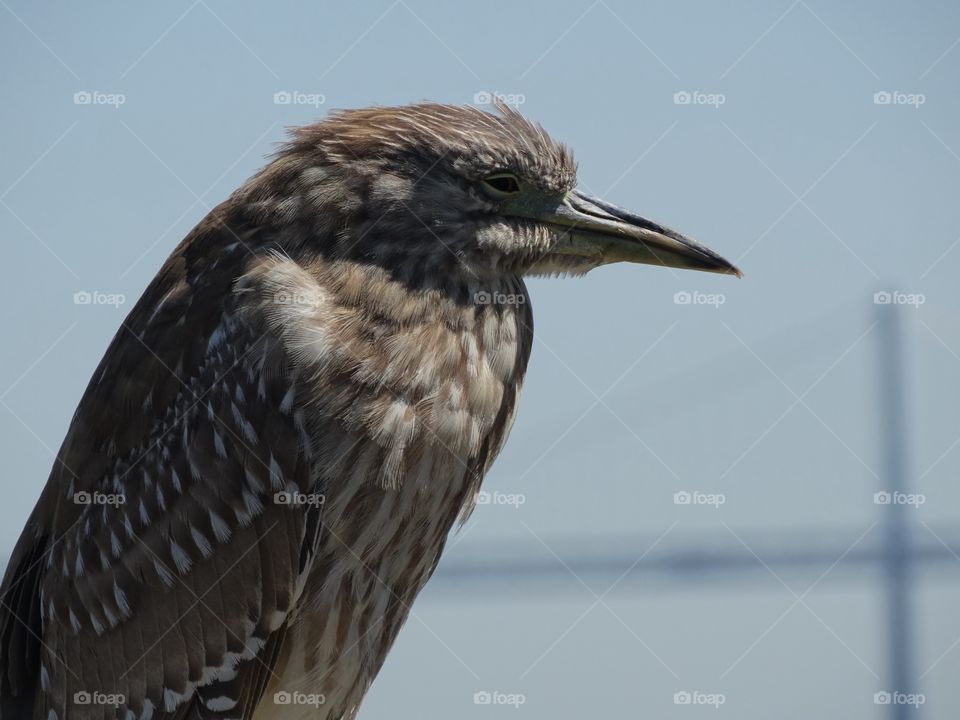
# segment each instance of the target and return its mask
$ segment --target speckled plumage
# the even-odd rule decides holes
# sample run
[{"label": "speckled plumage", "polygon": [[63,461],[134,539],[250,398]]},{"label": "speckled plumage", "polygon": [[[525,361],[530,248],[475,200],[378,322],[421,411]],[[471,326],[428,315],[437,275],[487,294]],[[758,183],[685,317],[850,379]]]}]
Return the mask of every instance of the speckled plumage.
[{"label": "speckled plumage", "polygon": [[[455,249],[464,228],[439,229],[424,242],[421,220],[435,225],[435,217],[396,205],[415,201],[412,187],[429,167],[405,168],[403,179],[380,172],[383,148],[403,141],[405,129],[380,127],[371,111],[348,113],[300,132],[278,158],[207,217],[176,250],[123,324],[84,395],[46,488],[11,561],[3,589],[12,612],[4,613],[0,653],[6,717],[14,717],[13,692],[36,718],[193,717],[240,718],[351,717],[438,558],[448,531],[472,503],[481,479],[506,437],[530,349],[531,324],[528,305],[477,305],[472,299],[479,290],[525,293],[520,278],[477,274],[479,263]],[[472,110],[442,109],[451,123],[459,116],[503,133],[529,130]],[[321,708],[273,702],[276,692],[323,694]],[[123,495],[123,504],[75,504],[79,492]],[[94,702],[97,694],[123,696],[120,710]],[[555,145],[530,146],[531,160]],[[76,693],[90,693],[91,704],[74,703]],[[378,156],[366,145],[382,137]],[[288,493],[289,505],[276,502],[276,493]],[[330,142],[354,164],[335,157]]]},{"label": "speckled plumage", "polygon": [[[90,720],[152,718],[159,720],[337,720],[353,718],[422,586],[433,572],[451,527],[471,510],[481,482],[509,433],[532,344],[532,318],[523,277],[532,274],[574,274],[624,258],[627,234],[664,244],[672,265],[733,271],[722,259],[670,230],[572,193],[576,170],[570,153],[509,107],[490,114],[474,108],[423,104],[335,113],[324,121],[297,131],[272,162],[208,215],[173,252],[118,331],[80,402],[51,474],[7,567],[0,611],[0,720]],[[572,202],[589,208],[588,231],[567,224]],[[659,256],[644,244],[639,263]],[[492,182],[506,173],[511,179],[500,190]]]}]

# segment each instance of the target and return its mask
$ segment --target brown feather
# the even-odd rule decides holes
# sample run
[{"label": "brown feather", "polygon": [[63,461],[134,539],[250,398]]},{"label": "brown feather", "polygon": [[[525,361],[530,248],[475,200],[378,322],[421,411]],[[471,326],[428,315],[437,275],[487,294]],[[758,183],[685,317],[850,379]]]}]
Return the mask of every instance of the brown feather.
[{"label": "brown feather", "polygon": [[[322,123],[297,131],[275,160],[208,215],[175,250],[121,326],[84,393],[51,474],[6,573],[0,617],[0,711],[5,717],[71,720],[148,715],[158,720],[209,718],[353,717],[417,596],[437,565],[448,531],[472,509],[480,483],[509,433],[532,344],[532,319],[522,272],[555,238],[539,226],[503,222],[473,185],[486,172],[509,169],[546,192],[561,193],[573,186],[575,167],[569,151],[511,109],[494,116],[472,108],[426,105],[335,113]],[[77,703],[77,693],[115,694],[117,707]],[[311,697],[318,707],[280,706],[274,701],[284,693]],[[483,293],[521,297],[520,304],[485,304]],[[122,498],[122,503],[77,503],[76,495]],[[40,688],[41,664],[50,676]]]}]

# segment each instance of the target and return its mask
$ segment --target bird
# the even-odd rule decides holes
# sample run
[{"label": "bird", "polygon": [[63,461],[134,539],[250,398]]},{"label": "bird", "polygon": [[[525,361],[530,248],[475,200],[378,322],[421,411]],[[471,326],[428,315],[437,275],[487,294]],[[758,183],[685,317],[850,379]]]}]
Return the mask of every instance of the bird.
[{"label": "bird", "polygon": [[533,342],[533,319],[524,279],[535,276],[578,276],[605,264],[627,262],[739,275],[737,267],[706,247],[669,228],[578,189],[573,152],[513,107],[497,102],[493,109],[423,102],[410,105],[339,110],[294,131],[266,165],[200,221],[177,246],[118,329],[81,398],[45,486],[11,555],[0,589],[0,712],[1,720],[284,720],[353,719],[419,593],[437,566],[448,535],[473,509],[484,476],[502,448],[512,426]]}]

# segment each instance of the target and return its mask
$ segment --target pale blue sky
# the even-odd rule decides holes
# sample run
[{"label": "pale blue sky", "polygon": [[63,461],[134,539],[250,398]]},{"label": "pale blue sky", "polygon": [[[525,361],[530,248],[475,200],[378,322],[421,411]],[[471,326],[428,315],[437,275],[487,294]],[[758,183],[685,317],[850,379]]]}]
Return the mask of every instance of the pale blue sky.
[{"label": "pale blue sky", "polygon": [[[287,126],[309,122],[333,108],[432,100],[470,104],[484,90],[522,96],[521,109],[576,151],[582,186],[705,241],[743,268],[744,280],[638,267],[606,267],[580,280],[531,282],[538,336],[519,419],[486,488],[525,496],[523,505],[479,507],[447,560],[517,552],[559,565],[579,549],[610,546],[639,557],[659,536],[661,549],[803,531],[874,541],[880,468],[875,291],[923,294],[923,306],[903,306],[909,375],[910,472],[926,503],[913,512],[925,542],[950,533],[960,519],[960,404],[955,379],[960,368],[960,205],[956,201],[960,167],[960,6],[950,3],[627,1],[453,3],[412,0],[346,3],[183,1],[152,5],[1,2],[0,9],[3,163],[0,169],[0,227],[7,270],[0,294],[6,341],[0,347],[0,424],[6,477],[0,543],[9,552],[43,483],[82,389],[121,319],[175,244],[212,207],[260,166]],[[552,588],[519,578],[506,587],[428,586],[360,717],[693,717],[883,717],[872,695],[886,686],[882,605],[875,576],[837,568],[800,603],[766,570],[710,583],[622,584],[599,603],[572,574]],[[919,578],[917,657],[927,718],[953,718],[960,707],[959,559]],[[674,705],[673,694],[686,689],[726,695],[719,710]],[[678,489],[725,494],[721,509],[675,505]],[[475,705],[474,692],[523,693],[522,708]],[[721,306],[675,304],[677,292],[723,294]],[[124,295],[126,305],[74,304],[77,292]],[[829,566],[782,580],[799,595]],[[713,104],[674,102],[683,93],[720,96]],[[583,581],[600,596],[617,578],[598,576]],[[282,91],[309,103],[275,104]]]}]

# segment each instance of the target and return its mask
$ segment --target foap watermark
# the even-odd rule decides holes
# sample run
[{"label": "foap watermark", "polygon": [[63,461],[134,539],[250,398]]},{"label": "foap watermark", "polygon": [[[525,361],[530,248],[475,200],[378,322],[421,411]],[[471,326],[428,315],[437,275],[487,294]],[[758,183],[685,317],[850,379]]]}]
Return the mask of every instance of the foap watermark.
[{"label": "foap watermark", "polygon": [[306,693],[298,691],[291,692],[285,691],[279,691],[274,693],[273,700],[274,704],[281,705],[305,706],[318,708],[324,704],[326,699],[324,694],[316,693]]},{"label": "foap watermark", "polygon": [[684,690],[674,693],[673,698],[674,705],[703,705],[718,708],[726,703],[726,698],[724,694],[720,693],[708,693],[697,690],[688,691]]},{"label": "foap watermark", "polygon": [[874,294],[874,303],[878,305],[906,305],[918,308],[926,303],[926,298],[924,294],[918,293],[908,293],[900,291],[887,291],[879,291]]},{"label": "foap watermark", "polygon": [[926,699],[925,695],[921,693],[907,693],[896,691],[879,691],[874,694],[874,704],[879,705],[907,705],[916,708],[926,703]]},{"label": "foap watermark", "polygon": [[121,493],[105,493],[97,491],[92,492],[84,491],[74,493],[73,502],[79,505],[108,505],[117,506],[126,504],[125,495]]},{"label": "foap watermark", "polygon": [[321,303],[321,294],[318,292],[300,291],[280,290],[273,295],[273,303],[280,305],[284,305],[299,306],[311,308],[317,308]]},{"label": "foap watermark", "polygon": [[679,291],[674,294],[673,299],[674,304],[679,305],[686,305],[709,306],[719,309],[726,301],[725,295],[720,293],[706,293],[698,291]]},{"label": "foap watermark", "polygon": [[685,505],[708,506],[718,508],[726,503],[726,496],[721,493],[706,493],[699,491],[690,491],[682,490],[674,493],[673,498],[674,505]]},{"label": "foap watermark", "polygon": [[726,103],[726,96],[721,93],[710,93],[697,90],[690,91],[686,90],[681,90],[673,93],[673,103],[676,105],[703,105],[718,108]]},{"label": "foap watermark", "polygon": [[872,102],[876,105],[902,105],[911,106],[917,109],[926,103],[926,96],[921,93],[908,93],[896,90],[892,91],[882,90],[874,93]]},{"label": "foap watermark", "polygon": [[481,690],[474,693],[472,702],[476,705],[503,705],[518,708],[526,703],[526,696],[522,693],[507,693],[496,690],[490,691]]},{"label": "foap watermark", "polygon": [[126,303],[126,298],[124,294],[120,293],[107,293],[99,291],[91,291],[81,290],[74,293],[72,302],[76,305],[101,305],[112,306],[117,308]]},{"label": "foap watermark", "polygon": [[279,505],[300,506],[323,506],[325,502],[325,495],[321,493],[305,493],[297,491],[282,491],[274,494],[274,502]]},{"label": "foap watermark", "polygon": [[510,506],[518,508],[526,503],[526,496],[521,493],[505,493],[497,491],[489,492],[491,491],[480,490],[477,495],[476,505],[491,505]]},{"label": "foap watermark", "polygon": [[926,498],[924,494],[920,493],[905,493],[897,491],[893,492],[885,491],[879,491],[874,494],[874,504],[879,505],[909,505],[918,508],[926,503]]},{"label": "foap watermark", "polygon": [[489,105],[497,101],[506,105],[514,107],[518,107],[524,104],[526,100],[525,95],[521,93],[505,93],[497,91],[492,91],[482,90],[475,93],[473,97],[474,104],[481,105]]},{"label": "foap watermark", "polygon": [[99,91],[92,91],[83,90],[73,93],[73,104],[78,105],[105,106],[109,106],[117,109],[126,103],[126,96],[121,93],[110,93]]},{"label": "foap watermark", "polygon": [[318,93],[309,93],[296,90],[289,91],[284,90],[273,93],[273,103],[276,105],[296,105],[309,106],[317,108],[325,104],[326,98],[324,94]]},{"label": "foap watermark", "polygon": [[526,303],[526,298],[524,294],[518,293],[506,293],[498,291],[492,291],[482,290],[474,293],[474,302],[479,305],[522,305]]},{"label": "foap watermark", "polygon": [[73,698],[74,705],[92,706],[118,707],[126,703],[126,696],[121,693],[108,693],[97,691],[90,691],[82,690],[74,693]]}]

